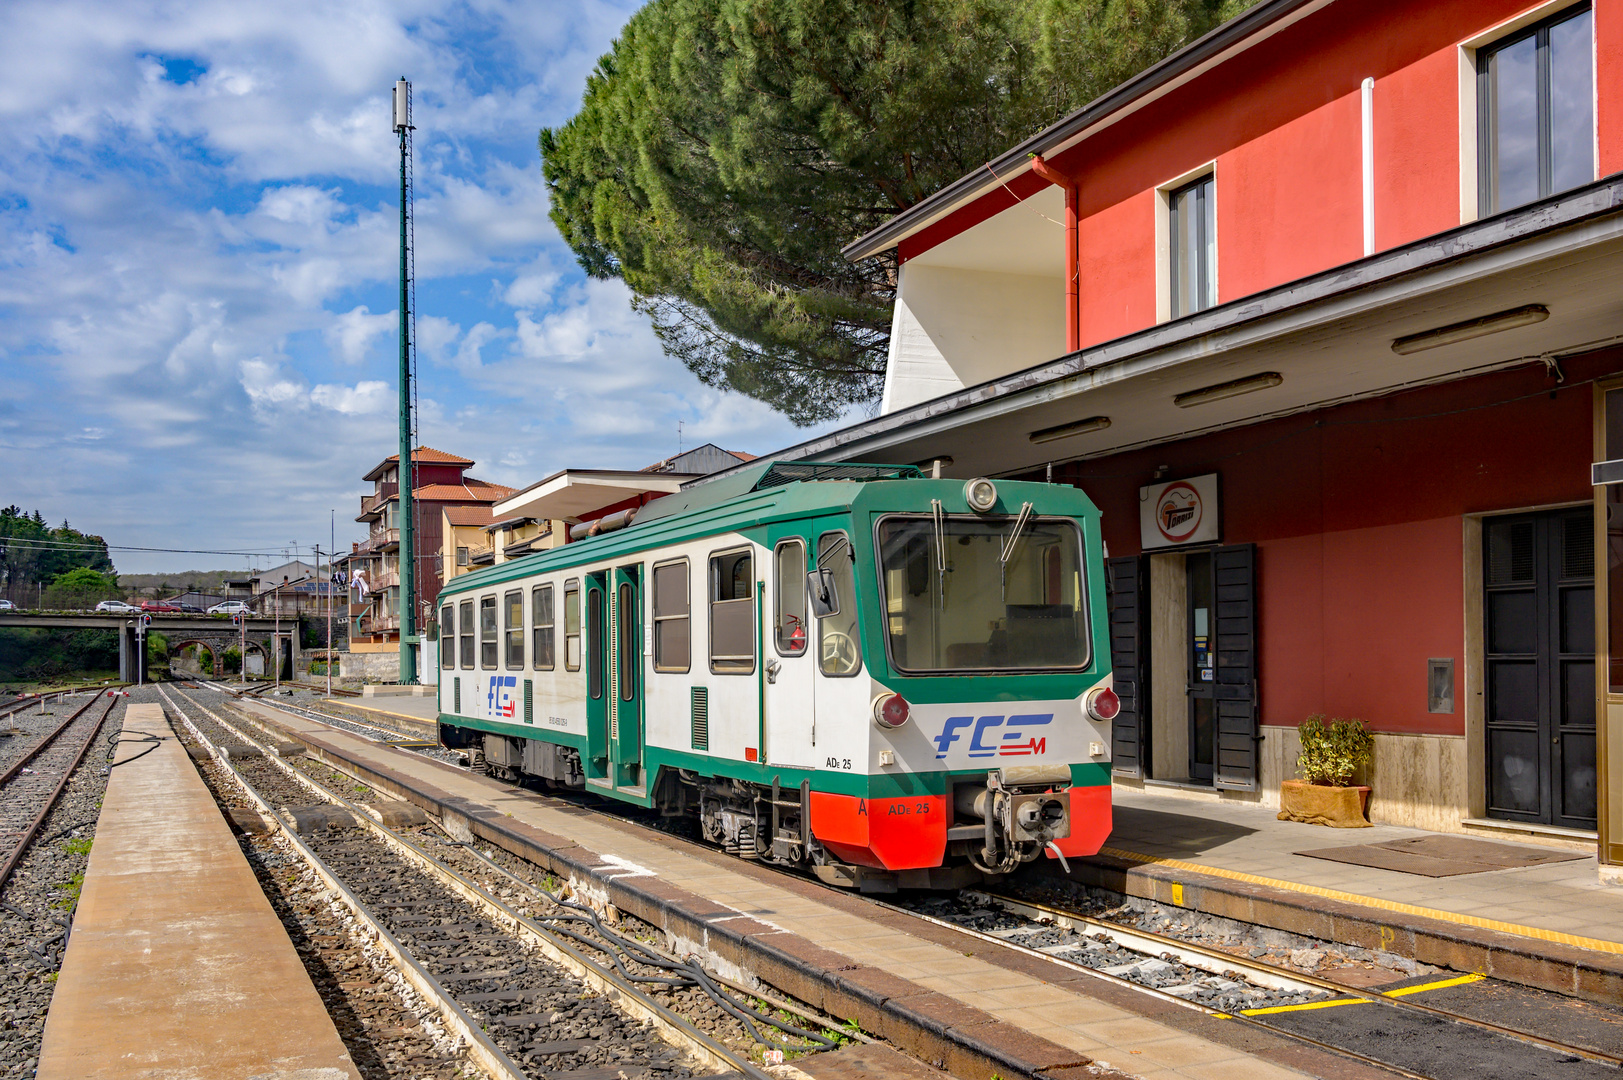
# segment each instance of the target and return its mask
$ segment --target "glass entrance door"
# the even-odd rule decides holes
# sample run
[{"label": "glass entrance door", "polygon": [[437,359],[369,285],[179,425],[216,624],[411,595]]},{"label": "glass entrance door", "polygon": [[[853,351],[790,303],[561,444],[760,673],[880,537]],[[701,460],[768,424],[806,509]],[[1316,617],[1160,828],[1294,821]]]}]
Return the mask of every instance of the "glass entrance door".
[{"label": "glass entrance door", "polygon": [[1596,828],[1597,788],[1595,723],[1594,546],[1592,509],[1587,508],[1486,519],[1483,531],[1488,812],[1492,817],[1582,829]]},{"label": "glass entrance door", "polygon": [[1212,782],[1216,739],[1216,651],[1215,586],[1212,551],[1201,551],[1188,554],[1185,561],[1188,618],[1186,631],[1189,768],[1190,779],[1208,783]]}]

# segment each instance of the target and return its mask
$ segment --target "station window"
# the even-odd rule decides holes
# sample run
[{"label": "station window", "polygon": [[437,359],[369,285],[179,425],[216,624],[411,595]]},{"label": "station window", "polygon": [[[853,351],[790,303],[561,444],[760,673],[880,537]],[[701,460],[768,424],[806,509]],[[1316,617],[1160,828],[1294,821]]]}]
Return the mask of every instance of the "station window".
[{"label": "station window", "polygon": [[854,549],[844,532],[825,532],[818,540],[817,567],[833,571],[838,610],[833,614],[818,620],[819,665],[823,674],[838,677],[854,676],[861,669],[861,651],[854,582]]},{"label": "station window", "polygon": [[653,568],[653,622],[654,626],[653,659],[655,670],[663,672],[689,672],[691,647],[690,628],[689,563],[685,560],[657,565]]},{"label": "station window", "polygon": [[441,610],[440,615],[439,632],[440,658],[442,669],[452,669],[455,664],[455,635],[454,606],[447,604]]},{"label": "station window", "polygon": [[505,667],[510,670],[522,669],[524,665],[524,623],[522,590],[514,590],[506,593],[503,600],[505,648]]},{"label": "station window", "polygon": [[1213,175],[1209,174],[1169,193],[1169,221],[1172,317],[1177,318],[1215,306],[1217,299],[1215,224],[1215,183]]},{"label": "station window", "polygon": [[756,638],[754,603],[755,584],[751,549],[714,554],[709,560],[710,638],[710,665],[713,672],[720,674],[746,674],[754,671]]},{"label": "station window", "polygon": [[463,669],[472,669],[475,665],[475,648],[473,604],[471,600],[461,602],[459,606],[460,628],[460,651],[459,666]]},{"label": "station window", "polygon": [[571,671],[579,671],[581,666],[581,617],[579,580],[573,580],[565,583],[564,602],[565,668]]},{"label": "station window", "polygon": [[479,605],[480,666],[484,669],[495,669],[497,665],[497,598],[492,595],[480,598]]},{"label": "station window", "polygon": [[1477,51],[1479,207],[1483,215],[1500,212],[1595,180],[1592,19],[1588,4],[1569,9]]},{"label": "station window", "polygon": [[554,646],[554,626],[553,585],[542,585],[532,589],[532,626],[533,648],[532,662],[535,670],[551,670],[555,667]]},{"label": "station window", "polygon": [[807,650],[808,634],[805,620],[807,603],[805,543],[798,539],[780,541],[775,550],[774,614],[773,621],[775,646],[779,654],[787,656],[800,656]]}]

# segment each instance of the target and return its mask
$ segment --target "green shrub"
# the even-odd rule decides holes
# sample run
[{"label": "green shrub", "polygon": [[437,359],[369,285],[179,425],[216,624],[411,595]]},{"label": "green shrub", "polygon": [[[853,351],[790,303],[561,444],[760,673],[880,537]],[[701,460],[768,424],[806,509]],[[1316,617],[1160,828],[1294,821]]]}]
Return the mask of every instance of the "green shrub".
[{"label": "green shrub", "polygon": [[1302,778],[1309,783],[1324,786],[1349,786],[1356,770],[1372,761],[1373,737],[1360,719],[1335,718],[1327,722],[1324,714],[1313,714],[1298,726],[1302,749],[1296,762]]}]

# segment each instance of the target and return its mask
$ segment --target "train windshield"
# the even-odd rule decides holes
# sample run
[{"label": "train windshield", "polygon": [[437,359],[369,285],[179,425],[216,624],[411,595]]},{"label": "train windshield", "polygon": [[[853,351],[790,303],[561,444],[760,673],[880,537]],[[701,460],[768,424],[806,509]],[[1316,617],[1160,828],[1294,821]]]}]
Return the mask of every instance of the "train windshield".
[{"label": "train windshield", "polygon": [[1084,668],[1090,660],[1081,536],[1075,522],[1061,519],[943,517],[887,517],[880,522],[878,531],[890,657],[896,669],[907,672],[1022,671]]}]

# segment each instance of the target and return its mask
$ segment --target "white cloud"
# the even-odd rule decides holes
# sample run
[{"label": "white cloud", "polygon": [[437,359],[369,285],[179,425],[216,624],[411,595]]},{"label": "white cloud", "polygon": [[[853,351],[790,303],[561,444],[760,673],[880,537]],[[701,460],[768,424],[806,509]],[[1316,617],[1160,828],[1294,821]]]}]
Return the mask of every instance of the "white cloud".
[{"label": "white cloud", "polygon": [[392,332],[398,333],[398,311],[375,315],[371,314],[367,305],[359,305],[350,311],[336,317],[325,333],[326,340],[340,361],[351,364],[359,364],[372,352],[373,344],[379,337]]},{"label": "white cloud", "polygon": [[337,385],[317,385],[310,391],[310,400],[316,404],[348,416],[384,413],[394,407],[397,399],[389,384],[381,381],[363,381],[352,387]]}]

